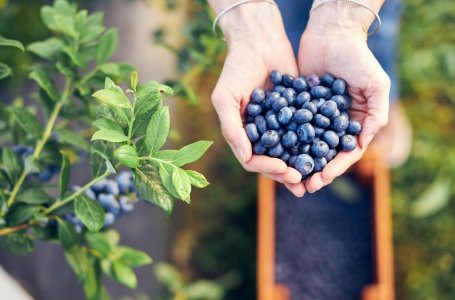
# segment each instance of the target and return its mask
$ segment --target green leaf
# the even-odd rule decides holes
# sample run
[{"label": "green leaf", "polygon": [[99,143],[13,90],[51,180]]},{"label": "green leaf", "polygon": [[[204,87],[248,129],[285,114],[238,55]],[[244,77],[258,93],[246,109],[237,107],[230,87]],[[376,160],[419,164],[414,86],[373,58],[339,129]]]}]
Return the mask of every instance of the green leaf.
[{"label": "green leaf", "polygon": [[139,158],[137,152],[135,148],[129,145],[122,145],[114,151],[114,155],[119,161],[125,165],[130,168],[134,168],[138,167],[139,163]]},{"label": "green leaf", "polygon": [[208,141],[199,141],[186,146],[185,146],[179,150],[173,158],[173,164],[177,166],[182,166],[195,161],[199,159],[208,149],[213,143],[214,142]]},{"label": "green leaf", "polygon": [[120,283],[132,289],[136,288],[137,284],[137,279],[135,274],[131,267],[121,261],[117,260],[112,262],[112,272],[115,280]]},{"label": "green leaf", "polygon": [[130,83],[131,81],[131,88],[134,90],[132,91],[136,91],[138,80],[138,75],[136,71],[133,71],[131,74]]},{"label": "green leaf", "polygon": [[76,198],[74,203],[74,207],[76,215],[88,229],[92,232],[96,232],[100,230],[104,226],[105,218],[105,213],[102,207],[95,201],[84,196],[80,196]]},{"label": "green leaf", "polygon": [[13,207],[9,212],[7,216],[7,222],[9,226],[16,226],[26,222],[33,218],[34,215],[39,212],[39,207],[37,206],[24,204],[20,204],[18,205]]},{"label": "green leaf", "polygon": [[21,107],[9,106],[8,111],[10,112],[14,119],[20,126],[24,131],[30,134],[34,137],[37,138],[41,137],[43,130],[39,122],[36,117],[25,108]]},{"label": "green leaf", "polygon": [[40,57],[50,60],[54,60],[59,52],[61,52],[62,48],[62,43],[59,39],[55,38],[50,38],[44,41],[35,42],[27,46],[27,50],[32,53]]},{"label": "green leaf", "polygon": [[179,197],[179,198],[188,203],[189,203],[189,198],[191,191],[191,185],[189,176],[183,169],[176,167],[172,169],[172,181],[175,189]]},{"label": "green leaf", "polygon": [[69,57],[71,61],[74,65],[84,69],[86,68],[86,64],[82,58],[79,52],[79,49],[74,46],[72,46],[64,45],[62,48],[63,52]]},{"label": "green leaf", "polygon": [[139,93],[136,98],[135,111],[136,116],[141,116],[149,112],[156,107],[159,103],[161,99],[161,95],[159,93],[155,93],[147,94],[145,95],[139,92]]},{"label": "green leaf", "polygon": [[152,258],[146,253],[129,247],[118,247],[117,250],[119,253],[121,261],[131,267],[138,267],[153,263],[152,262]]},{"label": "green leaf", "polygon": [[102,118],[103,119],[99,119],[94,122],[93,123],[94,126],[99,129],[111,130],[116,131],[123,134],[124,133],[123,130],[120,125],[119,125],[113,121],[108,119]]},{"label": "green leaf", "polygon": [[167,287],[170,291],[175,292],[181,291],[184,288],[185,284],[184,280],[182,276],[174,266],[161,262],[156,264],[155,269],[155,274],[158,281]]},{"label": "green leaf", "polygon": [[15,152],[10,149],[8,149],[4,148],[2,152],[2,167],[8,175],[11,183],[12,183],[16,182],[21,173],[23,169],[23,165],[21,160],[20,159],[15,153]]},{"label": "green leaf", "polygon": [[63,152],[62,154],[62,159],[61,170],[59,180],[59,191],[60,199],[63,199],[67,191],[70,177],[70,163],[68,158]]},{"label": "green leaf", "polygon": [[0,248],[8,251],[16,255],[20,255],[28,253],[32,251],[34,247],[33,241],[28,235],[20,233],[14,233],[7,236],[0,236]]},{"label": "green leaf", "polygon": [[95,178],[100,176],[109,170],[111,173],[116,173],[116,171],[110,160],[110,157],[113,157],[113,144],[101,141],[96,141],[91,145],[90,156],[90,161],[92,176]]},{"label": "green leaf", "polygon": [[120,68],[118,64],[116,63],[109,62],[100,66],[100,71],[106,74],[111,76],[118,77],[120,74]]},{"label": "green leaf", "polygon": [[56,101],[60,98],[59,93],[54,83],[49,77],[43,70],[34,70],[29,74],[29,78],[35,80],[38,84],[47,94],[52,100]]},{"label": "green leaf", "polygon": [[111,245],[109,241],[104,233],[88,233],[84,236],[89,246],[98,252],[104,257],[107,258],[111,253],[112,249]]},{"label": "green leaf", "polygon": [[169,132],[170,125],[169,108],[167,107],[161,107],[154,113],[147,127],[145,141],[148,150],[150,154],[152,154],[157,151],[162,147],[165,142]]},{"label": "green leaf", "polygon": [[171,162],[172,162],[175,155],[177,154],[178,150],[160,150],[162,151],[158,151],[153,154],[153,157],[161,160],[165,160]]},{"label": "green leaf", "polygon": [[113,90],[107,89],[103,89],[94,93],[92,96],[102,103],[103,103],[110,106],[122,108],[130,108],[131,106],[129,99],[122,93]]},{"label": "green leaf", "polygon": [[84,249],[80,246],[77,245],[72,247],[65,250],[64,254],[67,261],[70,266],[73,270],[80,281],[83,281],[87,275],[93,267],[87,254]]},{"label": "green leaf", "polygon": [[428,217],[435,214],[445,207],[446,207],[449,202],[451,193],[451,179],[449,178],[440,177],[427,187],[425,191],[420,195],[418,199],[411,203],[410,209],[410,213],[412,217],[419,218],[423,218]]},{"label": "green leaf", "polygon": [[214,300],[218,300],[223,299],[224,291],[220,284],[213,281],[203,280],[199,280],[190,284],[186,289],[186,293],[189,299],[197,299]]},{"label": "green leaf", "polygon": [[107,30],[100,39],[97,49],[96,58],[96,62],[99,66],[100,65],[106,62],[114,53],[117,48],[118,44],[118,32],[116,28],[112,28],[108,30]]},{"label": "green leaf", "polygon": [[12,75],[12,70],[9,66],[5,64],[0,62],[0,80]]},{"label": "green leaf", "polygon": [[119,93],[124,94],[124,93],[120,86],[116,85],[112,79],[108,77],[105,78],[105,83],[104,88],[108,90],[117,91]]},{"label": "green leaf", "polygon": [[9,39],[6,38],[0,35],[0,46],[3,46],[14,47],[21,50],[22,52],[26,52],[25,51],[24,47],[21,42],[15,40]]},{"label": "green leaf", "polygon": [[192,185],[198,188],[203,188],[209,185],[209,183],[205,177],[201,174],[198,172],[191,170],[185,170],[189,177],[191,185]]},{"label": "green leaf", "polygon": [[94,39],[100,35],[105,29],[103,25],[103,21],[104,15],[102,12],[97,12],[88,16],[85,22],[84,26],[81,31],[79,41],[81,44],[92,41]]},{"label": "green leaf", "polygon": [[90,149],[90,143],[78,133],[71,130],[72,129],[64,128],[59,128],[55,131],[58,133],[58,137],[61,142],[70,145],[88,152]]},{"label": "green leaf", "polygon": [[52,198],[41,188],[37,187],[33,187],[22,191],[17,194],[16,201],[18,202],[30,204],[43,204],[48,203],[52,201]]},{"label": "green leaf", "polygon": [[168,215],[172,212],[173,208],[174,201],[167,191],[162,185],[157,172],[155,168],[148,166],[143,166],[134,170],[134,183],[137,190],[143,199],[158,206],[164,210]]},{"label": "green leaf", "polygon": [[103,140],[116,143],[128,141],[128,137],[125,135],[117,131],[111,130],[103,129],[98,131],[96,131],[91,140]]},{"label": "green leaf", "polygon": [[174,93],[172,88],[168,86],[155,81],[150,81],[140,86],[141,87],[138,96],[144,96],[150,94],[154,94],[159,93],[167,95],[173,95],[173,93]]},{"label": "green leaf", "polygon": [[57,219],[58,223],[58,237],[62,245],[65,249],[69,249],[78,243],[78,238],[73,224],[59,218]]}]

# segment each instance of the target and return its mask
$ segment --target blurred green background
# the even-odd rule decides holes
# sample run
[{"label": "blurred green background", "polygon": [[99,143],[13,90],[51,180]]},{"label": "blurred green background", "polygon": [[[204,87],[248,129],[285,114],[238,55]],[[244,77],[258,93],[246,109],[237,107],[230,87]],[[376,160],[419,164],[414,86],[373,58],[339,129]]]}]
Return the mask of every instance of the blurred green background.
[{"label": "blurred green background", "polygon": [[[191,207],[180,207],[177,213],[178,220],[172,228],[167,259],[173,262],[178,271],[171,268],[157,268],[159,279],[163,284],[162,299],[171,299],[171,294],[185,294],[184,289],[176,291],[166,274],[186,285],[203,278],[212,280],[202,283],[203,289],[210,290],[213,299],[255,299],[256,214],[255,193],[255,176],[242,170],[222,141],[217,119],[210,105],[210,95],[221,67],[226,48],[223,42],[213,36],[210,27],[213,16],[204,0],[149,0],[149,10],[160,17],[159,24],[149,30],[149,43],[156,43],[174,54],[171,76],[165,76],[175,88],[181,98],[172,104],[178,125],[176,138],[185,141],[193,140],[195,131],[198,138],[213,139],[217,146],[201,166],[211,180],[211,187],[196,194]],[[399,70],[401,89],[401,100],[412,123],[414,134],[412,153],[406,164],[393,172],[393,210],[397,299],[423,300],[428,299],[455,299],[455,189],[453,183],[455,172],[455,47],[455,2],[451,0],[430,1],[416,0],[404,0],[400,43]],[[47,1],[0,0],[0,34],[27,43],[42,38],[47,34],[39,20],[38,7]],[[0,60],[12,66],[17,76],[0,82],[0,96],[20,95],[24,85],[21,71],[28,60],[27,55],[20,55],[9,49],[1,50]],[[100,8],[109,7],[108,1],[78,1],[82,4]],[[138,1],[113,1],[127,4]]]}]

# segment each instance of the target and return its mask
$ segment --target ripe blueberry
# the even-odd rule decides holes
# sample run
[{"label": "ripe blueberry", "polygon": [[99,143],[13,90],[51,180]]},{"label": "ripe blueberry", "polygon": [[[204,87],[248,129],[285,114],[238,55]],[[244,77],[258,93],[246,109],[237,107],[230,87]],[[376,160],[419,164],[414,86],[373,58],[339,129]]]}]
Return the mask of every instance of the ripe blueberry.
[{"label": "ripe blueberry", "polygon": [[119,195],[120,192],[118,184],[117,185],[116,181],[109,179],[106,184],[105,190],[106,192],[115,196]]},{"label": "ripe blueberry", "polygon": [[282,84],[287,87],[292,87],[293,85],[294,77],[288,74],[284,74],[282,77]]},{"label": "ripe blueberry", "polygon": [[301,144],[299,148],[300,154],[308,154],[310,153],[311,145],[312,144]]},{"label": "ripe blueberry", "polygon": [[314,161],[312,157],[306,154],[300,154],[295,161],[294,166],[294,168],[302,174],[302,176],[306,176],[310,174],[313,171],[314,167]]},{"label": "ripe blueberry", "polygon": [[273,147],[279,143],[280,139],[278,132],[273,130],[268,130],[262,135],[261,140],[262,145],[263,145],[268,148],[272,148]]},{"label": "ripe blueberry", "polygon": [[123,212],[131,212],[134,208],[134,202],[132,201],[130,201],[129,197],[125,196],[121,196],[119,201],[121,210]]},{"label": "ripe blueberry", "polygon": [[294,105],[298,107],[302,107],[303,105],[311,100],[311,96],[308,92],[304,91],[304,92],[299,93],[296,98]]},{"label": "ripe blueberry", "polygon": [[293,167],[297,158],[297,155],[291,155],[288,161],[288,166]]},{"label": "ripe blueberry", "polygon": [[107,179],[101,179],[91,186],[91,188],[95,193],[99,193],[104,191],[105,190],[106,182],[107,184]]},{"label": "ripe blueberry", "polygon": [[114,223],[115,219],[115,215],[109,212],[105,214],[105,221],[104,225],[105,227],[109,227]]},{"label": "ripe blueberry", "polygon": [[267,124],[265,119],[264,116],[260,115],[254,118],[254,124],[256,125],[258,133],[261,135],[267,131]]},{"label": "ripe blueberry", "polygon": [[251,102],[256,104],[260,104],[264,101],[265,97],[265,92],[261,89],[254,89],[251,95]]},{"label": "ripe blueberry", "polygon": [[326,115],[324,116],[330,117],[335,114],[335,113],[337,109],[337,104],[333,100],[329,100],[327,101],[326,101],[321,105],[320,110],[321,114]]},{"label": "ripe blueberry", "polygon": [[343,136],[340,141],[341,149],[345,151],[350,151],[354,150],[357,146],[357,142],[355,137],[351,135],[347,134]]},{"label": "ripe blueberry", "polygon": [[308,123],[304,123],[304,124],[299,125],[297,129],[297,134],[299,141],[306,143],[311,143],[315,137],[315,131],[312,125]]},{"label": "ripe blueberry", "polygon": [[282,79],[282,74],[278,71],[277,70],[273,70],[270,75],[270,79],[273,84],[275,85],[279,85],[281,83]]},{"label": "ripe blueberry", "polygon": [[341,115],[334,119],[332,125],[333,130],[337,132],[345,131],[347,128],[349,124],[349,119],[347,115],[343,114],[341,114]]},{"label": "ripe blueberry", "polygon": [[272,129],[277,130],[280,128],[280,123],[279,125],[278,119],[276,115],[277,114],[272,114],[266,119],[268,127]]},{"label": "ripe blueberry", "polygon": [[310,102],[313,103],[317,108],[318,109],[319,109],[325,101],[325,99],[323,98],[316,98],[318,99],[314,99]]},{"label": "ripe blueberry", "polygon": [[330,149],[328,153],[327,153],[325,157],[327,161],[328,162],[329,162],[334,159],[337,153],[338,152],[334,149]]},{"label": "ripe blueberry", "polygon": [[267,109],[271,109],[272,107],[273,102],[277,101],[281,96],[279,92],[271,92],[269,96],[266,99],[264,103],[264,104]]},{"label": "ripe blueberry", "polygon": [[322,136],[325,131],[325,129],[320,127],[314,126],[315,132],[315,137],[317,137],[318,138]]},{"label": "ripe blueberry", "polygon": [[281,85],[277,85],[273,88],[273,92],[277,92],[281,94],[286,88],[285,86]]},{"label": "ripe blueberry", "polygon": [[299,77],[295,79],[293,83],[293,88],[299,93],[308,89],[308,85],[304,78],[303,77]]},{"label": "ripe blueberry", "polygon": [[312,97],[317,98],[323,98],[327,96],[327,93],[328,91],[326,87],[318,85],[311,88],[310,93]]},{"label": "ripe blueberry", "polygon": [[131,190],[133,186],[133,180],[131,172],[123,171],[119,173],[119,174],[115,179],[119,187],[120,191],[122,194],[126,194],[131,191]]},{"label": "ripe blueberry", "polygon": [[285,150],[281,156],[280,159],[285,162],[287,163],[289,159],[291,156],[289,152]]},{"label": "ripe blueberry", "polygon": [[330,124],[330,120],[329,118],[325,116],[320,114],[316,114],[313,120],[314,125],[321,128],[327,128]]},{"label": "ripe blueberry", "polygon": [[275,112],[277,112],[282,108],[288,106],[288,102],[287,101],[284,97],[280,97],[280,98],[272,103],[272,107]]},{"label": "ripe blueberry", "polygon": [[331,148],[335,148],[339,143],[339,138],[337,134],[333,131],[329,131],[331,130],[324,132],[322,136],[322,140],[327,143],[327,145]]},{"label": "ripe blueberry", "polygon": [[327,143],[323,141],[317,141],[319,142],[315,143],[312,144],[310,152],[313,157],[323,157],[328,153],[329,149],[329,147]]},{"label": "ripe blueberry", "polygon": [[305,78],[307,83],[310,88],[312,88],[312,87],[320,85],[320,80],[318,76],[316,75],[311,75]]},{"label": "ripe blueberry", "polygon": [[320,78],[321,84],[325,86],[326,87],[331,87],[335,79],[335,77],[331,74],[330,73],[326,73]]},{"label": "ripe blueberry", "polygon": [[314,162],[314,172],[318,172],[322,171],[327,164],[327,162],[326,158],[322,157],[315,157],[317,158],[313,158]]},{"label": "ripe blueberry", "polygon": [[267,149],[264,145],[263,146],[261,142],[258,142],[254,144],[253,149],[253,153],[257,155],[263,155],[267,150]]},{"label": "ripe blueberry", "polygon": [[330,99],[334,101],[337,105],[338,109],[343,110],[347,109],[346,107],[347,105],[345,97],[344,97],[341,95],[335,95],[330,98]]},{"label": "ripe blueberry", "polygon": [[262,111],[262,106],[258,104],[250,103],[247,106],[246,110],[248,115],[253,116],[253,117],[259,115]]},{"label": "ripe blueberry", "polygon": [[297,143],[297,134],[293,131],[287,131],[283,136],[281,140],[282,145],[287,148],[291,148],[295,146]]},{"label": "ripe blueberry", "polygon": [[281,95],[287,100],[288,105],[293,105],[296,98],[296,91],[292,88],[288,88],[284,91],[283,91]]},{"label": "ripe blueberry", "polygon": [[288,107],[282,107],[278,113],[277,117],[279,122],[284,125],[288,124],[291,120],[293,115],[292,110]]},{"label": "ripe blueberry", "polygon": [[272,157],[279,157],[283,154],[284,150],[283,145],[282,147],[281,143],[278,143],[278,144],[268,150],[268,155]]},{"label": "ripe blueberry", "polygon": [[302,105],[303,110],[304,109],[308,109],[307,110],[311,111],[311,112],[314,116],[317,112],[317,107],[314,103],[310,102],[307,102]]},{"label": "ripe blueberry", "polygon": [[310,122],[313,118],[313,116],[312,112],[307,109],[299,109],[294,113],[293,120],[298,123],[306,123]]},{"label": "ripe blueberry", "polygon": [[348,134],[357,135],[361,132],[362,127],[360,123],[356,121],[349,121],[349,124],[346,130],[346,131]]},{"label": "ripe blueberry", "polygon": [[260,136],[258,131],[256,125],[252,123],[250,123],[246,125],[245,128],[247,135],[250,141],[253,143],[259,140]]},{"label": "ripe blueberry", "polygon": [[337,79],[333,82],[331,89],[333,94],[336,95],[341,95],[345,93],[346,89],[346,82],[342,79]]},{"label": "ripe blueberry", "polygon": [[287,130],[290,131],[296,131],[298,126],[298,124],[294,121],[290,122],[287,126]]}]

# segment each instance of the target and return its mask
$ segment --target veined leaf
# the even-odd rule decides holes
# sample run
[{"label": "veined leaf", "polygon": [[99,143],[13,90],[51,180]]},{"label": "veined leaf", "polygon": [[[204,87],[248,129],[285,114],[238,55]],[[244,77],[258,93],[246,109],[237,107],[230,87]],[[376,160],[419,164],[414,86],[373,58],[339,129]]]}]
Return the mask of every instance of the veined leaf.
[{"label": "veined leaf", "polygon": [[58,236],[60,241],[65,249],[69,249],[78,243],[78,238],[73,224],[66,221],[64,221],[59,218],[57,219],[58,223]]},{"label": "veined leaf", "polygon": [[185,170],[189,177],[191,185],[192,185],[198,188],[203,188],[209,185],[210,184],[204,176],[198,172],[197,172],[193,170]]},{"label": "veined leaf", "polygon": [[16,40],[8,39],[0,35],[0,46],[3,46],[14,47],[21,50],[23,52],[25,51],[24,47],[21,42],[20,42]]},{"label": "veined leaf", "polygon": [[122,108],[130,108],[131,105],[129,99],[122,93],[109,89],[103,89],[94,93],[92,96],[102,103],[103,103],[110,106]]},{"label": "veined leaf", "polygon": [[54,83],[43,70],[34,70],[29,74],[29,78],[30,78],[36,81],[40,87],[44,90],[51,99],[55,101],[59,100],[60,96],[58,91]]},{"label": "veined leaf", "polygon": [[88,229],[92,232],[96,232],[100,230],[104,226],[105,218],[105,213],[102,207],[96,201],[84,196],[80,196],[76,198],[74,203],[74,207],[76,215]]},{"label": "veined leaf", "polygon": [[116,143],[123,142],[124,142],[128,140],[127,136],[117,131],[111,130],[101,129],[103,130],[96,131],[91,140],[103,140]]},{"label": "veined leaf", "polygon": [[12,115],[14,119],[20,126],[24,131],[32,135],[33,137],[38,138],[42,135],[42,128],[39,122],[35,116],[26,109],[22,107],[9,106],[8,110]]},{"label": "veined leaf", "polygon": [[208,149],[213,143],[214,142],[208,141],[199,141],[183,147],[179,150],[178,151],[173,158],[173,163],[177,166],[182,166],[195,161],[199,159]]},{"label": "veined leaf", "polygon": [[137,284],[137,279],[135,274],[131,267],[119,260],[117,260],[112,262],[112,271],[114,279],[118,282],[130,288],[136,288]]},{"label": "veined leaf", "polygon": [[113,28],[112,28],[110,29],[104,33],[99,42],[97,50],[96,58],[96,62],[99,66],[100,65],[107,61],[114,53],[117,48],[118,44],[118,33],[117,29]]},{"label": "veined leaf", "polygon": [[0,80],[12,75],[12,69],[7,65],[3,63],[0,63]]},{"label": "veined leaf", "polygon": [[130,168],[134,168],[138,167],[140,161],[139,160],[138,154],[135,148],[129,145],[122,145],[114,151],[114,155],[119,161],[125,165]]},{"label": "veined leaf", "polygon": [[33,187],[35,188],[30,188],[20,192],[17,196],[16,198],[17,202],[25,203],[30,204],[43,204],[48,203],[52,201],[52,199],[43,189],[38,187]]},{"label": "veined leaf", "polygon": [[165,142],[169,132],[170,125],[169,108],[167,107],[161,107],[154,113],[148,125],[146,132],[145,142],[148,150],[151,154],[159,150]]}]

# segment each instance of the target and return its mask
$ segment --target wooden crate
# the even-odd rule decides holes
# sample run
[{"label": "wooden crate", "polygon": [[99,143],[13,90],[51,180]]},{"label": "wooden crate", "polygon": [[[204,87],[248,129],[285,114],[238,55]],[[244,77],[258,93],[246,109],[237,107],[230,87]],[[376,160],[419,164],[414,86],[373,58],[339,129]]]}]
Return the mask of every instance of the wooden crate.
[{"label": "wooden crate", "polygon": [[[363,288],[361,300],[394,300],[394,281],[393,258],[392,227],[390,184],[389,170],[385,167],[380,158],[375,152],[370,151],[350,170],[356,173],[360,179],[372,189],[373,201],[372,205],[374,222],[371,228],[374,242],[374,283]],[[276,186],[275,182],[260,175],[258,181],[258,256],[257,261],[258,283],[258,300],[299,300],[291,298],[289,290],[285,285],[276,283],[275,277],[275,202]]]}]

